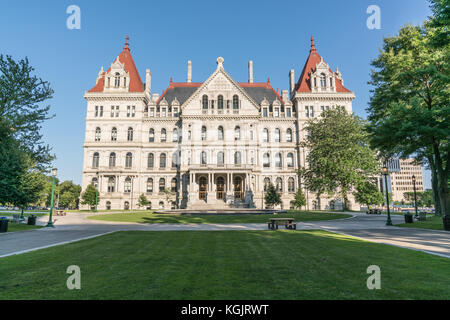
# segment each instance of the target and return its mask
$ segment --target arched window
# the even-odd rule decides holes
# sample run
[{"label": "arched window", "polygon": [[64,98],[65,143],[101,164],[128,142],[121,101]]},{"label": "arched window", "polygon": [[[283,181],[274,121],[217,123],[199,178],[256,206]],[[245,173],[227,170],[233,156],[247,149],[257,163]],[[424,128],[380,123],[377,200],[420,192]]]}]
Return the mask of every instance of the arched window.
[{"label": "arched window", "polygon": [[130,152],[129,151],[126,155],[126,160],[125,167],[127,168],[131,168],[132,166],[132,153]]},{"label": "arched window", "polygon": [[293,177],[290,177],[288,180],[288,192],[295,192],[295,181]]},{"label": "arched window", "polygon": [[111,203],[112,202],[108,201],[106,203],[106,210],[111,210]]},{"label": "arched window", "polygon": [[127,193],[131,193],[132,186],[132,182],[130,177],[128,177],[125,179],[124,186],[124,192]]},{"label": "arched window", "polygon": [[205,151],[202,151],[201,153],[200,162],[202,165],[206,165],[207,163],[207,155]]},{"label": "arched window", "polygon": [[287,166],[291,168],[292,167],[294,167],[294,157],[293,153],[288,153],[287,158]]},{"label": "arched window", "polygon": [[166,142],[167,135],[166,130],[164,127],[162,130],[161,128],[161,142]]},{"label": "arched window", "polygon": [[98,187],[98,181],[97,177],[93,177],[95,178],[92,178],[91,184],[96,188]]},{"label": "arched window", "polygon": [[219,141],[223,141],[224,139],[224,130],[222,126],[219,126],[218,129],[218,139]]},{"label": "arched window", "polygon": [[98,126],[95,130],[95,141],[100,141],[101,137],[101,130]]},{"label": "arched window", "polygon": [[164,203],[165,202],[161,201],[159,203],[159,209],[164,209]]},{"label": "arched window", "polygon": [[277,168],[281,168],[282,166],[282,158],[281,153],[276,153],[275,158],[275,165]]},{"label": "arched window", "polygon": [[148,156],[148,162],[147,167],[149,168],[153,168],[154,166],[154,155],[153,153],[149,153]]},{"label": "arched window", "polygon": [[217,157],[217,164],[220,165],[224,165],[224,153],[222,152],[218,152]]},{"label": "arched window", "polygon": [[163,152],[160,156],[160,168],[165,168],[166,166],[166,154],[164,153]]},{"label": "arched window", "polygon": [[115,178],[113,177],[109,177],[108,179],[108,183],[107,187],[108,193],[116,192],[115,191]]},{"label": "arched window", "polygon": [[264,153],[263,158],[263,167],[270,167],[270,158],[269,153]]},{"label": "arched window", "polygon": [[115,73],[115,87],[119,87],[120,85],[120,73]]},{"label": "arched window", "polygon": [[149,142],[154,142],[155,140],[155,133],[153,128],[150,128],[149,131]]},{"label": "arched window", "polygon": [[280,142],[281,140],[281,132],[279,128],[276,128],[275,131],[275,142]]},{"label": "arched window", "polygon": [[201,140],[204,141],[206,140],[207,136],[207,131],[206,126],[202,126],[201,133]]},{"label": "arched window", "polygon": [[178,129],[176,128],[173,129],[172,142],[178,142]]},{"label": "arched window", "polygon": [[267,128],[264,128],[263,133],[263,142],[268,142],[269,140],[269,132]]},{"label": "arched window", "polygon": [[320,76],[320,84],[322,88],[325,88],[326,86],[326,78],[325,74],[322,73]]},{"label": "arched window", "polygon": [[172,155],[172,168],[177,168],[177,165],[178,167],[180,161],[179,160],[180,156],[179,158],[179,152],[181,151],[175,151]]},{"label": "arched window", "polygon": [[147,181],[147,191],[145,192],[149,193],[152,193],[153,191],[153,180],[152,178],[148,178]]},{"label": "arched window", "polygon": [[283,187],[282,184],[283,184],[281,176],[280,178],[279,176],[276,180],[276,189],[278,192],[282,192],[283,191]]},{"label": "arched window", "polygon": [[237,126],[235,128],[235,140],[240,140],[241,138],[241,133],[240,128],[241,127]]},{"label": "arched window", "polygon": [[177,190],[177,180],[176,178],[172,178],[171,183],[171,190],[172,192],[176,192]]},{"label": "arched window", "polygon": [[207,95],[203,95],[202,100],[202,108],[204,109],[208,109],[208,97]]},{"label": "arched window", "polygon": [[234,161],[235,165],[241,165],[241,152],[237,151],[239,152],[235,152],[234,157]]},{"label": "arched window", "polygon": [[113,151],[111,154],[110,152],[109,161],[109,167],[111,167],[111,168],[116,166],[116,155]]},{"label": "arched window", "polygon": [[234,95],[233,98],[233,109],[239,109],[239,99],[237,95]]},{"label": "arched window", "polygon": [[115,127],[113,127],[111,133],[111,141],[117,141],[117,128]]},{"label": "arched window", "polygon": [[133,141],[133,128],[129,127],[127,133],[127,141]]},{"label": "arched window", "polygon": [[289,128],[288,127],[286,134],[286,141],[288,142],[292,142],[292,130]]},{"label": "arched window", "polygon": [[270,178],[266,177],[265,179],[264,177],[264,191],[268,191],[267,190],[270,184]]},{"label": "arched window", "polygon": [[164,192],[165,188],[165,180],[164,178],[160,178],[159,183],[159,192]]},{"label": "arched window", "polygon": [[100,153],[96,152],[93,154],[93,158],[92,167],[94,168],[98,168],[99,164],[99,154]]},{"label": "arched window", "polygon": [[218,109],[223,109],[224,106],[223,101],[224,103],[223,97],[224,96],[220,95],[218,97],[218,103],[217,105]]}]

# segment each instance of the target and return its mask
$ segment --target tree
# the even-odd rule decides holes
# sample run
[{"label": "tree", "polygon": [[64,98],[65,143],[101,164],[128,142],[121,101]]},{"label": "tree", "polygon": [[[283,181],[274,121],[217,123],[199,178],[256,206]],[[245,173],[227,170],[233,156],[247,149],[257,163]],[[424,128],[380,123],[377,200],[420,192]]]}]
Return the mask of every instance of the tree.
[{"label": "tree", "polygon": [[89,184],[86,189],[84,193],[82,195],[82,204],[87,204],[91,207],[93,207],[97,205],[100,200],[100,196],[98,195],[97,190],[92,184]]},{"label": "tree", "polygon": [[265,201],[266,205],[270,208],[272,208],[276,205],[282,204],[280,195],[277,191],[275,187],[272,183],[270,183],[267,188],[267,191],[265,197]]},{"label": "tree", "polygon": [[433,206],[434,205],[434,201],[433,194],[432,190],[428,189],[423,193],[423,205],[428,208]]},{"label": "tree", "polygon": [[75,184],[71,181],[65,181],[58,185],[59,200],[59,204],[61,207],[68,208],[72,209],[77,207],[77,203],[80,195],[81,190],[81,186]]},{"label": "tree", "polygon": [[432,186],[439,203],[435,208],[440,208],[442,215],[450,215],[450,196],[447,182],[450,170],[450,146],[449,142],[450,132],[450,103],[450,92],[449,88],[450,78],[450,45],[447,37],[441,37],[445,32],[448,36],[448,24],[442,23],[449,20],[448,2],[439,0],[431,1],[432,9],[434,16],[422,26],[414,26],[408,25],[400,29],[398,36],[384,39],[383,49],[380,53],[379,57],[372,62],[373,69],[370,84],[374,85],[373,95],[368,109],[371,125],[369,129],[372,145],[380,150],[386,157],[394,155],[404,158],[413,156],[419,161],[426,161],[432,172]]},{"label": "tree", "polygon": [[37,202],[45,191],[45,176],[37,170],[32,170],[20,176],[20,182],[17,189],[19,191],[13,203],[16,206],[22,209],[22,213],[25,208],[32,204]]},{"label": "tree", "polygon": [[139,198],[138,202],[138,206],[140,207],[144,207],[148,205],[149,203],[149,202],[147,198],[144,193],[142,193]]},{"label": "tree", "polygon": [[301,188],[298,188],[297,192],[296,193],[294,203],[294,207],[300,209],[301,207],[306,205],[306,199],[304,194],[303,193]]},{"label": "tree", "polygon": [[355,198],[358,203],[364,204],[370,207],[370,205],[379,205],[383,204],[384,200],[383,194],[379,190],[376,184],[372,181],[365,181],[357,186],[354,194]]},{"label": "tree", "polygon": [[299,171],[307,188],[319,195],[325,193],[330,194],[339,193],[344,203],[344,210],[348,209],[348,193],[356,187],[380,172],[379,163],[375,153],[369,146],[368,134],[365,130],[365,121],[354,115],[349,115],[343,107],[337,107],[336,109],[325,111],[320,119],[312,119],[307,122],[306,128],[307,134],[306,138],[300,145],[308,150],[307,161],[308,165]]}]

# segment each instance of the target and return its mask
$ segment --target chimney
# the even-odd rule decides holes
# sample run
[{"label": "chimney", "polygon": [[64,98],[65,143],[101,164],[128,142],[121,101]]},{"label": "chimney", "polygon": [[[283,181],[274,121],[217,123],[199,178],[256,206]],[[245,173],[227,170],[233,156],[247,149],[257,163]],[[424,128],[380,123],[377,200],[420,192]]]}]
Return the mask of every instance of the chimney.
[{"label": "chimney", "polygon": [[292,94],[294,90],[295,86],[295,73],[294,69],[291,69],[289,73],[290,87],[290,94]]},{"label": "chimney", "polygon": [[192,82],[192,63],[189,59],[188,63],[187,78],[187,82],[190,83]]},{"label": "chimney", "polygon": [[146,69],[146,77],[145,90],[146,94],[150,97],[151,87],[151,74],[150,69]]},{"label": "chimney", "polygon": [[248,79],[249,77],[248,81],[249,83],[253,83],[253,61],[250,60],[248,63]]}]

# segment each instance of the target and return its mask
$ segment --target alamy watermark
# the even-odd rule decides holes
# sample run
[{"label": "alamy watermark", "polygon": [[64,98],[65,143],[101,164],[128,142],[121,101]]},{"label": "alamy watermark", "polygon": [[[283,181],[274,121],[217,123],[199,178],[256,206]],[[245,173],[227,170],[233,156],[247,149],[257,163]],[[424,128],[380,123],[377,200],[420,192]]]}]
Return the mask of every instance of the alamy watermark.
[{"label": "alamy watermark", "polygon": [[66,25],[69,30],[77,29],[77,30],[81,29],[81,11],[79,6],[75,5],[71,5],[67,7],[66,12],[66,13],[71,15],[66,19]]},{"label": "alamy watermark", "polygon": [[381,29],[381,10],[379,6],[377,5],[371,5],[367,8],[366,13],[371,15],[367,18],[366,24],[368,29],[371,30],[377,29],[377,30]]},{"label": "alamy watermark", "polygon": [[66,271],[67,274],[71,274],[68,278],[66,282],[67,287],[70,291],[75,289],[80,290],[81,288],[81,274],[80,267],[76,265],[69,265]]},{"label": "alamy watermark", "polygon": [[371,274],[368,278],[366,283],[369,290],[372,290],[377,289],[377,290],[381,289],[381,271],[379,266],[375,265],[370,265],[367,269],[367,274]]}]

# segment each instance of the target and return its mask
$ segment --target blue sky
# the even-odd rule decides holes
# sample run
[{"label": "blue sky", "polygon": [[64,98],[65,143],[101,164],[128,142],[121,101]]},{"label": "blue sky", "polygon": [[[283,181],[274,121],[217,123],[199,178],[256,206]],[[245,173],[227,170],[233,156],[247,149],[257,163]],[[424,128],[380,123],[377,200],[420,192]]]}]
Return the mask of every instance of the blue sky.
[{"label": "blue sky", "polygon": [[[352,108],[357,115],[365,118],[370,92],[369,80],[370,61],[376,58],[384,37],[396,34],[399,28],[407,23],[418,24],[424,21],[430,13],[427,0],[385,0],[259,1],[132,1],[80,1],[28,1],[16,0],[3,4],[0,13],[0,53],[12,55],[16,59],[27,56],[39,76],[50,82],[56,94],[49,104],[56,117],[43,125],[44,140],[51,145],[57,158],[54,164],[59,170],[59,179],[81,183],[86,102],[83,98],[84,92],[94,86],[97,73],[102,65],[107,69],[123,48],[125,36],[129,32],[131,50],[142,79],[145,79],[145,69],[150,67],[152,74],[152,92],[161,92],[168,86],[170,77],[177,81],[185,81],[187,60],[193,60],[193,81],[203,82],[215,69],[216,57],[221,56],[225,58],[224,68],[238,81],[247,81],[247,60],[253,60],[255,81],[266,81],[270,76],[272,86],[281,90],[289,88],[288,75],[289,69],[295,69],[296,79],[299,76],[309,52],[311,34],[315,37],[316,48],[333,70],[339,67],[347,87],[357,95]],[[366,26],[368,5],[378,5],[381,9],[381,30],[369,30]],[[81,8],[81,30],[68,30],[66,7],[74,4]],[[430,187],[430,176],[425,172],[425,186]]]}]

